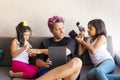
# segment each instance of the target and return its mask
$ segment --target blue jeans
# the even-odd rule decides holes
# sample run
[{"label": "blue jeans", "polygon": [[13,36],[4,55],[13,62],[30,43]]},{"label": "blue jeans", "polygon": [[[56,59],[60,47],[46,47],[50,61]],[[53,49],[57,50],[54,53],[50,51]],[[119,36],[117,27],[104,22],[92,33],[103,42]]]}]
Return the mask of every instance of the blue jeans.
[{"label": "blue jeans", "polygon": [[107,74],[108,79],[111,80],[120,80],[120,74]]},{"label": "blue jeans", "polygon": [[104,61],[103,62],[89,71],[87,75],[88,80],[108,80],[107,75],[108,74],[112,73],[115,69],[115,64],[113,60],[109,59]]}]

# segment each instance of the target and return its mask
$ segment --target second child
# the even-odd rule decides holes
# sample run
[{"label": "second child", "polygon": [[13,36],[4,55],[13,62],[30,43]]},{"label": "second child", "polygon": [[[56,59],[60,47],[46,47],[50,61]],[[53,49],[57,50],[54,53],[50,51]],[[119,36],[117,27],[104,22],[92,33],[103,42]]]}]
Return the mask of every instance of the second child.
[{"label": "second child", "polygon": [[[89,54],[93,64],[94,64],[94,68],[89,71],[87,75],[88,80],[108,80],[107,76],[105,75],[111,73],[115,70],[115,65],[114,61],[112,57],[108,51],[107,49],[107,45],[106,34],[107,34],[104,21],[100,19],[93,19],[95,20],[91,20],[88,24],[88,34],[90,37],[87,41],[87,42],[83,40],[82,39],[82,38],[78,36],[79,37],[76,37],[77,42],[82,46],[79,46],[79,51],[79,55],[80,53],[81,55],[84,50],[82,49],[87,49],[89,52]],[[82,47],[84,48],[80,48],[80,47]]]}]

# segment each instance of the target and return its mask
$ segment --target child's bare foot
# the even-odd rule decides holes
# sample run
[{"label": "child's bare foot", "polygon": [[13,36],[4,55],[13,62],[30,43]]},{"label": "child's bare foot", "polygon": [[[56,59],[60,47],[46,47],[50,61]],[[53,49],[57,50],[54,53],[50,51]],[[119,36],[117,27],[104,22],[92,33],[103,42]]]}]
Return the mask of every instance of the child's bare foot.
[{"label": "child's bare foot", "polygon": [[11,70],[9,72],[9,76],[12,77],[13,77],[14,72]]}]

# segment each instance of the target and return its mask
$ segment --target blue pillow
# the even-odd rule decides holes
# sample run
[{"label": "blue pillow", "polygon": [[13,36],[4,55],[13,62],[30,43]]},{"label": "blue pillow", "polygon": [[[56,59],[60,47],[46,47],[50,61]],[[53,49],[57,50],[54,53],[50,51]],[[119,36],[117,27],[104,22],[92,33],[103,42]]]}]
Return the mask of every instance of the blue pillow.
[{"label": "blue pillow", "polygon": [[1,59],[3,54],[3,50],[1,48],[0,50],[0,59]]}]

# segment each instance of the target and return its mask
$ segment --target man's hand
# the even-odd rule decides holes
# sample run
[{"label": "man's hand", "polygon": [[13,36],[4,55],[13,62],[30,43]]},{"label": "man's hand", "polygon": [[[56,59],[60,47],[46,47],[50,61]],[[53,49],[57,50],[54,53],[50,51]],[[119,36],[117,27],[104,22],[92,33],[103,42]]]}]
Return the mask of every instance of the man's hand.
[{"label": "man's hand", "polygon": [[49,57],[46,62],[45,68],[46,66],[47,68],[51,66],[49,65],[52,65],[52,62]]}]

